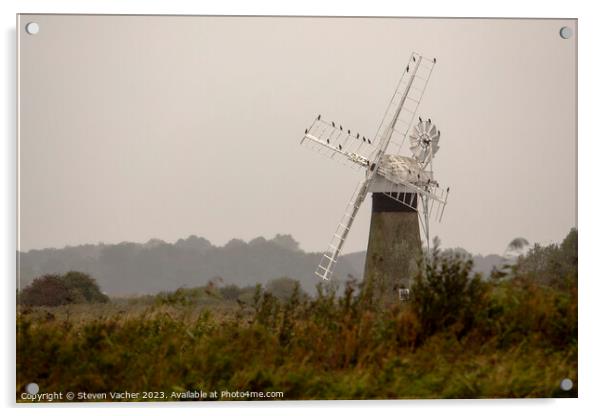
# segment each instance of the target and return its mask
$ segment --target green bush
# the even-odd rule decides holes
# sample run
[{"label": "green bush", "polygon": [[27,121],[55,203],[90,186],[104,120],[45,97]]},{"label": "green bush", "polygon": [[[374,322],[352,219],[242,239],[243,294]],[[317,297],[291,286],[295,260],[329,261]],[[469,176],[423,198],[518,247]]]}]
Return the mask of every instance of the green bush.
[{"label": "green bush", "polygon": [[61,279],[63,283],[71,294],[74,303],[105,303],[109,301],[108,296],[102,293],[96,281],[88,275],[80,272],[72,271],[62,276]]},{"label": "green bush", "polygon": [[101,292],[95,280],[89,276],[83,273],[71,271],[63,275],[45,275],[34,280],[18,294],[18,300],[20,304],[31,306],[56,306],[75,303],[105,303],[109,301],[109,297]]},{"label": "green bush", "polygon": [[300,296],[306,296],[305,292],[301,289],[298,281],[294,279],[287,277],[281,277],[276,279],[270,280],[266,285],[265,290],[270,293],[277,298],[281,300],[286,300],[290,298],[295,293]]},{"label": "green bush", "polygon": [[59,275],[45,275],[35,279],[19,293],[18,299],[20,304],[32,306],[56,306],[71,303],[73,303],[73,299],[67,287],[64,283]]},{"label": "green bush", "polygon": [[421,267],[412,286],[412,304],[420,323],[425,336],[429,336],[440,330],[454,326],[459,335],[464,335],[472,328],[477,311],[483,307],[487,286],[482,280],[480,274],[472,275],[473,262],[459,254],[442,255],[436,246],[426,263],[425,267]]}]

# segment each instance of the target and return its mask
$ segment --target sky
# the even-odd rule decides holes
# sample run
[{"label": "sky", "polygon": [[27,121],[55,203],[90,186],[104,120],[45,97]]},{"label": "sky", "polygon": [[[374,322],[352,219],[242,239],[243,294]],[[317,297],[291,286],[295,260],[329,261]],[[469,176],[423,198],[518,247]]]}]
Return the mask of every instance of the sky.
[{"label": "sky", "polygon": [[[431,235],[438,235],[444,247],[462,247],[476,254],[502,253],[511,239],[521,236],[532,242],[558,243],[577,222],[576,53],[576,20],[488,19],[201,17],[191,16],[91,16],[21,15],[19,22],[19,123],[19,251],[91,243],[143,242],[155,237],[171,242],[195,233],[220,246],[232,240],[291,233],[305,251],[324,251],[361,174],[298,145],[305,130],[319,114],[367,137],[373,136],[412,51],[438,59],[418,112],[434,121],[442,132],[434,165],[435,178],[451,191],[442,221],[431,223]],[[342,252],[365,250],[368,240],[371,200],[366,198]],[[563,40],[558,34],[562,26],[573,28],[573,37]],[[25,34],[26,23],[38,22],[39,34]]]}]

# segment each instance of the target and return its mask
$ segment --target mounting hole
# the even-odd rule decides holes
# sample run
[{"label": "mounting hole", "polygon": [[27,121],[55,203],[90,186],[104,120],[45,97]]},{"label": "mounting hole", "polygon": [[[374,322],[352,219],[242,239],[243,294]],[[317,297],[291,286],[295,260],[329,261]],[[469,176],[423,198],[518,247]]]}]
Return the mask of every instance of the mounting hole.
[{"label": "mounting hole", "polygon": [[38,24],[34,22],[29,22],[25,27],[26,32],[31,35],[35,35],[35,34],[39,33],[40,28]]},{"label": "mounting hole", "polygon": [[34,382],[27,384],[25,388],[26,392],[32,395],[34,395],[38,393],[39,391],[39,387],[37,383],[32,383]]},{"label": "mounting hole", "polygon": [[561,28],[559,32],[561,38],[566,39],[570,39],[568,38],[572,37],[573,31],[570,27],[565,26]]},{"label": "mounting hole", "polygon": [[573,383],[571,379],[567,378],[566,378],[562,380],[560,384],[560,388],[565,391],[570,391],[573,387]]}]

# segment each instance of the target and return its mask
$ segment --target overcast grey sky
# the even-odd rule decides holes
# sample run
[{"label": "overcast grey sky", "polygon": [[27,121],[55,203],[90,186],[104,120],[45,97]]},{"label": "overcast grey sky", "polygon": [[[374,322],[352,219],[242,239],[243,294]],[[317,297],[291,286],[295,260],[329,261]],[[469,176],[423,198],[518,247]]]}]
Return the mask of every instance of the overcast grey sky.
[{"label": "overcast grey sky", "polygon": [[[533,242],[558,242],[576,222],[576,35],[566,41],[558,35],[562,25],[577,31],[575,20],[410,19],[388,18],[256,18],[23,15],[19,22],[20,51],[20,250],[101,242],[144,241],[155,237],[170,241],[196,233],[221,246],[232,238],[248,239],[290,232],[306,251],[323,251],[361,175],[298,145],[303,133],[318,113],[366,136],[375,134],[382,115],[412,50],[438,60],[418,113],[432,118],[442,131],[441,148],[434,161],[436,179],[452,189],[442,223],[432,223],[432,235],[438,235],[446,246],[460,246],[476,253],[501,253],[512,238],[522,236]],[[367,198],[346,243],[345,253],[366,249],[371,203]],[[36,36],[24,34],[24,26],[34,20],[41,28]]]}]

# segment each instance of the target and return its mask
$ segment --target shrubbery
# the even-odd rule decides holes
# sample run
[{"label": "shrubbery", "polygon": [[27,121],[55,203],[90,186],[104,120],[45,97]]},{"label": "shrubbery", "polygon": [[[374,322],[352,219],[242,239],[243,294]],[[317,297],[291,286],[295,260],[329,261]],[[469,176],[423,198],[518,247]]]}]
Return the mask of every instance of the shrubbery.
[{"label": "shrubbery", "polygon": [[[523,268],[540,253],[535,249],[497,279],[485,281],[471,275],[471,261],[460,257],[442,255],[437,251],[417,276],[410,301],[387,309],[363,308],[360,285],[352,279],[347,282],[343,296],[337,296],[333,287],[320,285],[316,298],[306,297],[294,284],[290,296],[279,297],[259,285],[247,302],[234,303],[237,313],[216,315],[201,311],[192,318],[185,308],[175,309],[172,304],[156,304],[139,317],[118,318],[100,318],[77,325],[56,320],[41,324],[23,317],[17,321],[17,391],[33,380],[48,391],[151,391],[222,390],[283,391],[286,399],[371,399],[404,398],[552,397],[577,395],[577,299],[576,256],[572,256],[568,238],[544,263],[543,270],[551,270],[550,262],[562,262],[555,279],[539,279],[535,271]],[[572,378],[575,387],[569,392],[562,391],[558,385],[563,378]],[[236,291],[226,286],[215,293],[222,298],[233,298]],[[187,289],[174,292],[174,299],[187,299]]]},{"label": "shrubbery", "polygon": [[56,306],[75,303],[104,303],[108,302],[109,298],[101,292],[98,285],[95,280],[86,274],[72,271],[62,275],[45,275],[36,279],[19,293],[18,300],[20,304],[31,306]]},{"label": "shrubbery", "polygon": [[536,244],[531,248],[527,254],[519,257],[516,264],[513,269],[513,274],[527,279],[534,282],[545,285],[559,287],[569,287],[576,284],[578,263],[578,237],[576,229],[572,229],[560,245],[552,244],[547,246],[543,246]]},{"label": "shrubbery", "polygon": [[459,254],[442,255],[436,245],[430,257],[426,263],[424,268],[420,268],[411,291],[413,300],[412,306],[420,321],[424,336],[429,336],[439,330],[454,326],[459,336],[466,334],[473,326],[477,312],[485,306],[485,295],[488,289],[480,274],[471,277],[473,263],[471,259],[467,259]]}]

